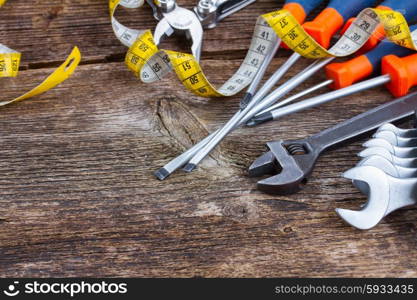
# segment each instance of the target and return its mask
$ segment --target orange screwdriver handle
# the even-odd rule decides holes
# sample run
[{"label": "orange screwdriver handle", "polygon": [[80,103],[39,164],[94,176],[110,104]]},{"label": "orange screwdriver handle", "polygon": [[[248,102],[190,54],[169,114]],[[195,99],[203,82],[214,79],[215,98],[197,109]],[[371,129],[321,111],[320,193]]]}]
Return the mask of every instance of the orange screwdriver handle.
[{"label": "orange screwdriver handle", "polygon": [[382,63],[382,74],[390,74],[391,80],[386,86],[392,94],[396,97],[401,97],[407,95],[409,91],[412,87],[417,85],[417,54],[413,54],[403,58],[393,55],[389,55],[383,58]]},{"label": "orange screwdriver handle", "polygon": [[299,23],[303,23],[308,15],[325,0],[286,0],[285,4],[283,8],[289,11],[296,19]]},{"label": "orange screwdriver handle", "polygon": [[325,48],[329,48],[331,39],[342,27],[345,21],[352,17],[357,15],[359,12],[368,7],[373,7],[377,1],[373,0],[332,0],[328,6],[312,21],[303,24],[304,29],[322,46]]},{"label": "orange screwdriver handle", "polygon": [[[417,19],[417,6],[414,0],[386,0],[378,6],[377,5],[377,9],[388,10],[393,10],[401,12],[403,14],[407,21],[411,22]],[[371,50],[379,44],[386,36],[384,27],[381,23],[375,30],[373,34],[370,38],[365,44],[365,45],[356,53],[360,55],[367,52]],[[341,35],[346,31],[356,18],[352,18],[347,21],[345,25],[341,31]]]},{"label": "orange screwdriver handle", "polygon": [[[403,57],[414,53],[413,50],[397,45],[387,40],[385,40],[376,47],[367,53],[342,63],[331,63],[325,67],[326,74],[329,79],[334,80],[331,87],[335,89],[339,89],[347,87],[375,73],[379,73],[383,57],[391,54]],[[417,24],[410,27],[411,31],[417,30]]]},{"label": "orange screwdriver handle", "polygon": [[365,55],[362,55],[345,62],[339,63],[334,63],[330,64],[325,67],[326,75],[329,79],[334,80],[330,88],[336,89],[340,89],[345,88],[371,75],[373,71],[373,66]]}]

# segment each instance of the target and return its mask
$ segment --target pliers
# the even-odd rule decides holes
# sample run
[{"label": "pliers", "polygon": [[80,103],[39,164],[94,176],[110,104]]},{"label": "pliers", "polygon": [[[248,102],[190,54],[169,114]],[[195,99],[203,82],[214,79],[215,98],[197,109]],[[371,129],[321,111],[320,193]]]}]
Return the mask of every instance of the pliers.
[{"label": "pliers", "polygon": [[181,33],[186,35],[187,39],[192,40],[191,52],[198,61],[200,60],[203,37],[203,28],[214,28],[217,24],[217,22],[257,0],[201,0],[193,10],[186,9],[176,4],[176,0],[146,0],[148,4],[152,7],[154,17],[159,21],[154,32],[154,41],[158,46],[162,39],[170,36],[174,33]]}]

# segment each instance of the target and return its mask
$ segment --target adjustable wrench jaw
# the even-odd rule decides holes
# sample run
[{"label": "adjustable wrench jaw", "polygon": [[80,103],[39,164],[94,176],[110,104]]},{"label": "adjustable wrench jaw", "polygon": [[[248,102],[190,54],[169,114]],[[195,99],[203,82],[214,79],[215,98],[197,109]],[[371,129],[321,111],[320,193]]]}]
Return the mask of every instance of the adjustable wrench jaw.
[{"label": "adjustable wrench jaw", "polygon": [[294,141],[281,141],[269,142],[267,145],[270,151],[257,158],[249,169],[249,177],[259,177],[267,175],[274,175],[270,177],[257,182],[258,189],[270,194],[290,194],[298,192],[306,182],[313,169],[318,157],[318,153],[304,140]]}]

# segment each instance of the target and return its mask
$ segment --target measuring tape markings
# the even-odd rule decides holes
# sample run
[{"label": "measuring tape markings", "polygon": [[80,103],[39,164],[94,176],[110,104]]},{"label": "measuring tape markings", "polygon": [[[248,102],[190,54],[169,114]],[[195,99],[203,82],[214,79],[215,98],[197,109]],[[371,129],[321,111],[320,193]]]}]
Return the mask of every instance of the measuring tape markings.
[{"label": "measuring tape markings", "polygon": [[[62,64],[40,84],[28,92],[14,99],[6,101],[0,101],[0,106],[4,106],[15,102],[24,100],[48,91],[69,78],[75,70],[81,59],[81,54],[78,48],[74,47],[72,51],[63,64]],[[0,77],[16,77],[18,73],[21,57],[21,53],[7,47],[7,46],[0,44]],[[7,1],[5,0],[0,0],[0,7]]]},{"label": "measuring tape markings", "polygon": [[359,50],[372,35],[379,24],[383,24],[388,38],[396,44],[416,50],[415,41],[417,37],[417,32],[411,33],[406,21],[400,12],[368,8],[362,11],[357,18],[339,40],[331,49],[327,50],[314,40],[303,28],[289,11],[281,10],[262,15],[257,20],[254,32],[248,53],[238,70],[220,89],[216,89],[208,80],[199,64],[191,54],[182,53],[166,50],[159,50],[153,39],[151,32],[131,29],[119,23],[114,17],[114,13],[118,5],[130,8],[137,8],[143,5],[145,1],[137,0],[110,0],[109,5],[112,24],[115,34],[122,43],[129,47],[125,60],[126,64],[131,71],[145,83],[150,83],[161,79],[173,69],[184,86],[195,94],[204,97],[211,97],[232,96],[244,89],[253,79],[266,54],[270,51],[274,43],[278,41],[277,36],[294,51],[305,57],[315,59],[333,56],[337,57],[348,56]]},{"label": "measuring tape markings", "polygon": [[150,31],[142,31],[131,29],[119,23],[114,16],[116,8],[120,5],[129,8],[136,8],[143,5],[143,1],[135,0],[109,0],[109,7],[112,26],[116,36],[123,44],[129,47],[125,60],[126,65],[139,78],[146,83],[154,82],[160,79],[173,70],[174,70],[183,85],[197,95],[205,97],[222,97],[235,95],[249,85],[252,81],[266,56],[272,49],[274,44],[278,42],[278,38],[274,32],[262,18],[258,18],[250,46],[249,50],[243,62],[235,74],[230,77],[218,90],[209,82],[200,65],[196,60],[193,55],[169,50],[159,50],[153,39],[152,35]]},{"label": "measuring tape markings", "polygon": [[402,14],[395,11],[367,8],[360,13],[357,18],[333,47],[327,50],[314,40],[304,29],[291,14],[284,10],[269,13],[262,16],[273,29],[278,36],[294,51],[305,57],[315,59],[329,57],[342,57],[351,55],[360,49],[372,35],[379,24],[383,24],[386,33],[386,37],[391,41],[401,46],[416,50],[417,31],[411,33],[406,20]]}]

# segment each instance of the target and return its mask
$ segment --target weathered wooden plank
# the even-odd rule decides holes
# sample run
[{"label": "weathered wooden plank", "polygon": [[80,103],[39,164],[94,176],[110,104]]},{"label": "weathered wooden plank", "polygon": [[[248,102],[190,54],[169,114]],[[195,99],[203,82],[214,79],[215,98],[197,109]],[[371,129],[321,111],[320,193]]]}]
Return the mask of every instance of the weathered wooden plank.
[{"label": "weathered wooden plank", "polygon": [[[22,66],[36,67],[50,61],[56,62],[65,57],[72,46],[77,45],[83,53],[84,63],[90,61],[121,61],[127,49],[114,36],[110,23],[107,0],[93,0],[71,1],[60,0],[46,1],[36,1],[14,0],[8,3],[1,9],[0,28],[0,41],[16,50],[23,52]],[[257,16],[274,10],[280,7],[279,1],[262,0],[247,9],[241,11],[226,19],[214,30],[207,30],[204,39],[203,58],[215,55],[243,56],[248,46]],[[146,5],[141,8],[135,9],[128,9],[120,8],[117,14],[118,20],[123,24],[132,28],[154,30],[157,22],[153,19],[150,8]],[[174,37],[162,45],[174,50],[189,51],[189,47],[175,47],[183,39]],[[183,0],[180,5],[190,8],[194,6],[196,2],[192,0]]]},{"label": "weathered wooden plank", "polygon": [[[52,49],[59,49],[55,57],[64,58],[71,43],[80,44],[88,64],[82,65],[72,78],[45,95],[1,109],[2,146],[0,152],[0,273],[4,276],[243,276],[247,277],[304,276],[417,276],[416,207],[396,212],[371,231],[361,232],[346,226],[334,213],[335,207],[357,207],[364,198],[339,174],[355,165],[361,141],[328,153],[321,158],[309,184],[298,195],[284,196],[267,195],[256,190],[256,180],[246,177],[247,166],[263,152],[265,141],[281,138],[302,138],[391,99],[382,88],[369,91],[256,128],[242,129],[233,132],[201,167],[191,174],[179,172],[163,183],[153,179],[153,171],[227,120],[238,106],[239,98],[206,100],[191,95],[180,86],[173,75],[159,84],[142,85],[126,69],[121,61],[124,48],[114,39],[107,17],[106,1],[39,1],[30,10],[26,1],[14,0],[0,10],[6,17],[0,24],[6,24],[20,37],[13,46],[11,40],[4,41],[5,32],[0,29],[1,41],[16,48],[24,48],[27,59],[37,65],[21,72],[20,77],[1,80],[2,99],[8,99],[30,88],[52,71],[46,63]],[[226,20],[223,30],[212,30],[205,45],[206,54],[214,56],[203,60],[203,67],[215,82],[220,83],[237,68],[244,54],[245,48],[250,35],[249,25],[242,30],[242,43],[223,40],[241,23],[241,18]],[[44,17],[56,7],[63,7],[46,27]],[[284,50],[273,63],[269,74],[283,62],[287,54]],[[307,65],[308,61],[302,60],[286,77],[291,77]],[[131,24],[143,27],[153,19],[137,18]],[[321,74],[303,85],[300,89],[324,79]],[[259,5],[270,10],[276,3],[264,0]],[[261,12],[243,11],[253,17]],[[47,52],[43,51],[46,41],[51,41]],[[136,14],[124,12],[126,20]],[[106,61],[104,57],[117,57],[116,61]],[[221,51],[216,45],[222,39]],[[34,35],[24,38],[27,31]]]}]

